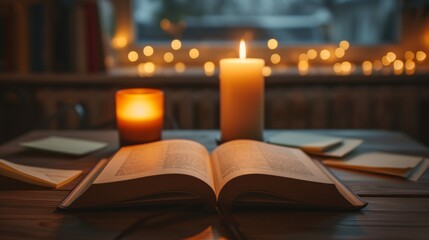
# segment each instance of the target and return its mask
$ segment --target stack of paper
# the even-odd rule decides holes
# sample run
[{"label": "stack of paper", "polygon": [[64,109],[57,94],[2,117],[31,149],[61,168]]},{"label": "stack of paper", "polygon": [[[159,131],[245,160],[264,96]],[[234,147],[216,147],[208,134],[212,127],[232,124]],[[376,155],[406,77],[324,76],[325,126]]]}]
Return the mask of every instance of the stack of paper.
[{"label": "stack of paper", "polygon": [[299,148],[307,153],[317,155],[331,157],[342,157],[357,147],[363,142],[359,139],[343,138],[320,135],[300,133],[284,132],[273,136],[268,139],[269,143],[286,146]]},{"label": "stack of paper", "polygon": [[414,156],[377,152],[371,152],[358,155],[349,159],[341,160],[324,160],[323,163],[330,166],[348,169],[370,172],[402,177],[416,182],[420,177],[429,167],[429,160],[419,156]]},{"label": "stack of paper", "polygon": [[74,179],[83,172],[80,170],[66,170],[45,168],[28,166],[12,163],[6,160],[0,159],[0,176],[13,179],[31,184],[48,187],[58,188],[68,183]]}]

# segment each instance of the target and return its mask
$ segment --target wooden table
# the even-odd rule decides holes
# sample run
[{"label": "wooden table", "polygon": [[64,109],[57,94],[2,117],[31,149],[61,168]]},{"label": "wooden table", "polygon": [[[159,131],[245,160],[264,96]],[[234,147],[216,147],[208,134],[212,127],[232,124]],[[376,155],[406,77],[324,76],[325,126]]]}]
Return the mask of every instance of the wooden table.
[{"label": "wooden table", "polygon": [[[344,170],[332,169],[334,173],[349,187],[370,204],[363,211],[351,212],[316,210],[257,210],[233,212],[233,217],[243,235],[250,239],[331,239],[336,238],[347,239],[366,238],[399,239],[429,239],[429,170],[417,183],[398,178]],[[42,189],[14,186],[7,190],[0,190],[0,239],[113,239],[138,220],[157,211],[139,208],[132,209],[93,211],[74,213],[59,211],[55,208],[78,182],[80,178],[58,190]],[[116,131],[33,131],[0,147],[0,158],[18,163],[38,166],[69,169],[84,169],[86,174],[98,160],[114,153],[118,146]],[[216,214],[209,214],[198,211],[183,210],[155,217],[127,235],[127,239],[181,239],[185,238],[196,239],[207,239],[232,238]],[[307,130],[303,132],[325,133],[335,136],[363,138],[365,142],[356,151],[375,150],[429,156],[429,149],[399,132],[367,130]],[[49,135],[67,136],[109,142],[109,148],[78,158],[26,150],[18,145],[20,141],[37,139]],[[195,140],[203,144],[210,150],[216,147],[215,139],[219,131],[164,131],[164,138],[182,138]],[[266,131],[267,136],[279,131]]]}]

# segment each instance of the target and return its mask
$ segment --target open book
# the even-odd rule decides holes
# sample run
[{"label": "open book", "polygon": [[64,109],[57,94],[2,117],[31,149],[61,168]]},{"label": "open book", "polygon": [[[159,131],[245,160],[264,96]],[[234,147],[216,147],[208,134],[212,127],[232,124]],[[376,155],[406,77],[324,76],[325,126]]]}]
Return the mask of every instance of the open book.
[{"label": "open book", "polygon": [[300,150],[249,140],[237,140],[225,143],[214,150],[211,154],[200,144],[189,140],[166,140],[157,142],[121,148],[107,164],[100,162],[94,169],[69,195],[60,205],[59,209],[72,209],[159,204],[185,202],[193,200],[201,201],[209,208],[215,207],[216,203],[227,209],[242,204],[294,205],[342,209],[359,209],[367,205],[344,186],[319,162],[312,160]]}]

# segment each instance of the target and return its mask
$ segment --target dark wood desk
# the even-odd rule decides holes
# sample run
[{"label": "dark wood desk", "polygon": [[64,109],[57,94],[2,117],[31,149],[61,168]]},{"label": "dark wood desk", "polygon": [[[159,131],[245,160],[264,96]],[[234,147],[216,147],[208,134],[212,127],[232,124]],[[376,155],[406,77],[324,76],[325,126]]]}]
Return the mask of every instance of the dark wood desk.
[{"label": "dark wood desk", "polygon": [[[356,212],[326,211],[318,210],[259,210],[234,212],[233,216],[243,235],[250,239],[331,239],[336,238],[422,239],[427,239],[429,235],[429,171],[417,183],[398,178],[344,170],[332,169],[335,174],[348,186],[370,204],[364,210]],[[18,188],[0,191],[0,239],[85,239],[89,238],[112,239],[138,220],[157,211],[137,208],[125,210],[111,210],[73,213],[59,211],[55,208],[78,182],[82,176],[59,190]],[[117,133],[113,131],[34,131],[0,147],[0,158],[18,163],[39,166],[70,169],[84,169],[86,174],[100,158],[111,155],[117,148]],[[185,238],[198,239],[214,239],[231,237],[221,223],[217,215],[194,211],[178,211],[154,218],[128,236],[132,239],[181,239]],[[336,136],[363,138],[365,142],[357,151],[375,150],[429,156],[429,149],[415,141],[398,132],[363,130],[343,130],[325,131],[307,130],[311,132],[327,133]],[[57,135],[104,141],[110,143],[108,148],[86,156],[78,158],[26,150],[17,144],[22,141],[35,139],[53,134]],[[216,146],[215,139],[218,131],[165,131],[164,138],[184,138],[199,141],[210,150]],[[266,131],[267,136],[277,131]]]}]

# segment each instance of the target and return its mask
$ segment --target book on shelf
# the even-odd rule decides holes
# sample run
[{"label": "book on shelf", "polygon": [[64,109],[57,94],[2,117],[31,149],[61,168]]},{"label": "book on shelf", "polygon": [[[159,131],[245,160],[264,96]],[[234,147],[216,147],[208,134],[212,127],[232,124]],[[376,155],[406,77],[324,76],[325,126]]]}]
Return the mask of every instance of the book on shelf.
[{"label": "book on shelf", "polygon": [[36,1],[34,2],[28,3],[28,18],[29,22],[28,29],[29,51],[29,67],[31,72],[35,72],[37,73],[41,72],[46,71],[46,60],[44,55],[47,46],[44,44],[46,27],[45,23],[48,19],[44,19],[47,17],[47,8],[45,3]]},{"label": "book on shelf", "polygon": [[14,187],[9,185],[11,185],[23,183],[27,183],[32,185],[36,185],[44,187],[59,188],[63,186],[79,176],[83,172],[80,170],[70,170],[56,169],[37,167],[23,165],[14,163],[1,159],[0,160],[0,188],[7,187]]},{"label": "book on shelf", "polygon": [[309,154],[327,157],[336,157],[338,158],[343,157],[359,146],[363,141],[360,139],[345,138],[335,137],[324,135],[313,134],[292,132],[283,132],[269,137],[267,141],[274,144],[298,148]]},{"label": "book on shelf", "polygon": [[77,73],[100,72],[105,71],[104,48],[106,44],[102,37],[99,6],[98,1],[55,1],[37,0],[25,1],[11,0],[4,2],[0,1],[0,37],[0,42],[3,47],[0,51],[0,72],[32,73],[51,72],[73,72]]},{"label": "book on shelf", "polygon": [[429,160],[420,156],[416,156],[378,152],[370,152],[364,153],[343,160],[333,159],[322,160],[324,164],[329,166],[341,168],[361,171],[382,174],[395,176],[405,178],[412,181],[417,181],[429,167]]},{"label": "book on shelf", "polygon": [[226,209],[230,209],[237,206],[256,205],[314,207],[350,210],[363,208],[367,204],[348,189],[319,162],[311,159],[299,149],[278,146],[251,140],[236,140],[222,144],[210,153],[199,143],[188,140],[165,140],[152,143],[123,147],[109,160],[100,161],[97,165],[63,201],[59,206],[60,209],[72,210],[113,207],[146,206],[168,204],[183,204],[195,201],[203,204],[209,209],[219,205]]}]

